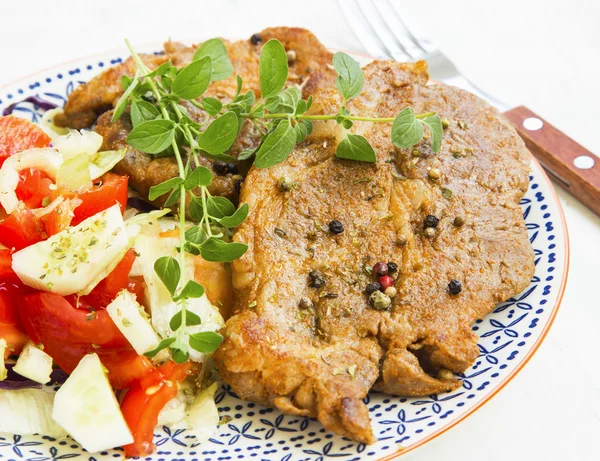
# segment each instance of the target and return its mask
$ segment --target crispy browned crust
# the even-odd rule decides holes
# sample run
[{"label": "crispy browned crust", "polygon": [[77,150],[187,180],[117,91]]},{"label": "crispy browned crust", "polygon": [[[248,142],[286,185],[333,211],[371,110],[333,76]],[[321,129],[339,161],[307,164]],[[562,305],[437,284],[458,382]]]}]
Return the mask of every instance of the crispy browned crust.
[{"label": "crispy browned crust", "polygon": [[[122,75],[132,76],[135,72],[135,64],[132,58],[128,58],[126,61],[109,69],[86,83],[77,87],[70,95],[64,108],[64,113],[58,114],[53,120],[58,126],[78,129],[86,128],[94,124],[99,115],[111,109],[123,92],[121,82]],[[146,55],[140,55],[147,67],[154,68],[167,60],[166,56]]]},{"label": "crispy browned crust", "polygon": [[[302,85],[315,69],[319,71],[319,77],[336,73],[325,65],[331,62],[332,54],[306,29],[280,27],[266,29],[260,33],[261,41],[255,45],[249,40],[234,42],[225,42],[235,73],[229,78],[211,84],[206,95],[226,99],[234,97],[237,89],[236,74],[243,78],[243,91],[251,90],[260,95],[258,75],[259,56],[262,45],[272,38],[278,38],[287,50],[294,50],[296,57],[289,65],[288,85]],[[131,129],[131,122],[126,114],[116,123],[111,122],[112,111],[99,117],[96,129],[104,138],[103,150],[124,148],[128,150],[126,157],[116,166],[115,171],[130,176],[130,185],[143,196],[147,198],[150,187],[176,176],[178,171],[175,159],[171,157],[157,158],[131,149],[126,142],[126,138]],[[113,103],[121,94],[120,79],[124,72],[132,76],[134,69],[129,61],[104,73],[78,88],[71,96],[65,108],[65,114],[61,122],[74,128],[80,128],[95,122],[99,111],[111,109]],[[190,62],[199,45],[189,47],[173,42],[166,42],[165,55],[154,63],[146,62],[151,68],[169,58],[177,66],[183,66]],[[209,190],[212,194],[226,197],[237,202],[239,187],[235,186],[243,178],[239,175],[228,174],[224,176],[215,176]],[[256,148],[262,137],[250,121],[245,122],[237,139],[229,153],[235,157],[243,150]],[[201,119],[203,115],[192,106],[188,105],[189,114],[196,119]],[[203,157],[199,160],[202,166],[211,167],[213,162]],[[246,173],[249,163],[240,163],[239,168],[241,173]],[[153,203],[160,205],[165,202],[166,197],[162,197]],[[105,87],[108,93],[99,96],[95,94]]]},{"label": "crispy browned crust", "polygon": [[[351,113],[390,118],[409,104],[419,113],[434,111],[450,121],[440,153],[433,154],[427,138],[417,146],[422,155],[415,160],[409,149],[396,149],[390,142],[390,125],[356,123],[351,131],[365,135],[376,150],[378,161],[375,165],[336,159],[334,153],[341,132],[335,124],[316,123],[312,138],[294,151],[286,162],[267,169],[251,169],[242,190],[241,201],[249,202],[251,214],[238,229],[233,240],[248,244],[247,254],[233,263],[233,283],[236,290],[236,312],[226,323],[225,340],[214,358],[222,376],[242,398],[274,406],[287,413],[315,417],[329,430],[365,443],[375,441],[363,399],[372,387],[393,394],[414,396],[432,394],[457,388],[461,382],[447,376],[447,370],[462,372],[478,357],[477,336],[470,330],[473,322],[489,313],[496,304],[526,288],[534,271],[533,254],[518,202],[528,188],[528,152],[514,129],[495,109],[468,92],[441,84],[429,85],[425,62],[410,64],[376,62],[365,67],[365,87],[361,96],[348,104]],[[378,261],[395,261],[400,267],[394,284],[398,291],[390,310],[380,311],[370,307],[363,289],[373,279],[363,271]],[[317,90],[315,111],[334,113],[340,101],[334,90]],[[308,273],[316,268],[324,272],[328,284],[320,290],[308,287]],[[422,219],[430,213],[440,219],[435,238],[425,238]],[[284,194],[275,187],[279,177],[287,177],[298,183],[298,188]],[[336,218],[346,227],[342,234],[332,236],[326,224]],[[447,285],[452,278],[462,281],[463,291],[458,295],[449,295]],[[302,297],[310,297],[315,309],[301,310],[297,304]],[[438,168],[442,177],[436,181],[428,179],[428,170]],[[458,215],[466,221],[462,228],[452,225]],[[442,196],[442,189],[452,190],[452,198]]]},{"label": "crispy browned crust", "polygon": [[[236,42],[224,41],[234,69],[233,75],[224,80],[212,83],[206,95],[227,99],[234,96],[237,88],[236,75],[241,75],[244,85],[244,91],[252,90],[260,96],[258,66],[261,47],[269,40],[275,38],[282,42],[286,50],[294,50],[295,59],[289,62],[288,84],[302,85],[312,72],[318,72],[318,78],[322,83],[325,78],[333,79],[336,73],[327,65],[331,63],[332,55],[311,32],[300,28],[277,27],[268,28],[257,34],[262,39],[254,45],[250,39]],[[111,68],[84,84],[76,88],[70,96],[64,108],[64,113],[55,118],[56,125],[78,129],[85,128],[93,125],[101,114],[111,109],[122,93],[121,79],[123,75],[133,76],[135,72],[134,61],[130,58],[124,62]],[[188,46],[175,42],[165,42],[163,55],[141,55],[142,59],[149,68],[153,69],[170,59],[178,68],[190,63],[199,45]]]}]

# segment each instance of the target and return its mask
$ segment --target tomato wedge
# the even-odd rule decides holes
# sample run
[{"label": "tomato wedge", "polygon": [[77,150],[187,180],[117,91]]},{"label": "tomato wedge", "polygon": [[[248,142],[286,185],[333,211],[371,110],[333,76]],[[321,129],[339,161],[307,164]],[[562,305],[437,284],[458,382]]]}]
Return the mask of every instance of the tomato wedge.
[{"label": "tomato wedge", "polygon": [[0,243],[9,248],[13,248],[19,250],[33,244],[45,239],[47,236],[43,223],[37,218],[31,210],[19,208],[0,222]]},{"label": "tomato wedge", "polygon": [[34,342],[44,344],[44,349],[65,372],[71,373],[84,355],[90,352],[97,352],[108,370],[111,383],[115,388],[126,388],[132,381],[145,375],[154,367],[149,359],[143,356],[138,356],[116,326],[106,311],[75,307],[65,298],[57,294],[46,292],[36,292],[23,297],[19,309],[19,315],[25,330]]},{"label": "tomato wedge", "polygon": [[66,198],[79,198],[82,202],[74,211],[74,217],[70,225],[75,226],[85,219],[98,213],[112,206],[116,203],[119,203],[123,214],[127,203],[128,193],[128,177],[115,174],[109,172],[102,176],[91,189],[76,192],[65,190],[59,190],[55,192],[54,196],[62,195]]},{"label": "tomato wedge", "polygon": [[62,202],[54,209],[49,213],[41,218],[47,235],[49,237],[67,229],[69,227],[74,216],[74,209],[81,203],[79,199],[76,198],[72,199],[66,199]]},{"label": "tomato wedge", "polygon": [[14,272],[12,268],[12,254],[10,250],[0,250],[0,282],[20,282],[17,276]]},{"label": "tomato wedge", "polygon": [[25,119],[13,116],[2,116],[0,119],[0,167],[6,159],[6,158],[14,154],[27,149],[46,147],[50,145],[51,139],[40,127]]},{"label": "tomato wedge", "polygon": [[18,313],[17,301],[20,297],[21,288],[18,284],[4,281],[0,281],[0,339],[4,339],[8,346],[4,354],[5,359],[10,355],[19,353],[28,340],[28,337],[21,325]]},{"label": "tomato wedge", "polygon": [[153,370],[134,384],[127,392],[121,404],[121,410],[134,438],[134,443],[124,446],[125,452],[128,457],[143,456],[150,454],[154,448],[153,441],[154,429],[157,424],[159,413],[170,400],[177,396],[179,385],[191,372],[192,366],[189,362],[180,365],[170,361]]},{"label": "tomato wedge", "polygon": [[46,174],[36,169],[27,169],[20,172],[20,179],[15,192],[18,199],[25,203],[26,207],[32,209],[42,207],[44,200],[50,196],[51,192],[50,186],[54,183]]},{"label": "tomato wedge", "polygon": [[[119,292],[125,289],[130,289],[129,271],[130,272],[136,257],[135,251],[132,247],[125,255],[121,261],[110,274],[95,287],[90,294],[81,298],[81,302],[85,303],[94,308],[99,309],[104,309],[115,299]],[[135,294],[137,292],[131,291]]]}]

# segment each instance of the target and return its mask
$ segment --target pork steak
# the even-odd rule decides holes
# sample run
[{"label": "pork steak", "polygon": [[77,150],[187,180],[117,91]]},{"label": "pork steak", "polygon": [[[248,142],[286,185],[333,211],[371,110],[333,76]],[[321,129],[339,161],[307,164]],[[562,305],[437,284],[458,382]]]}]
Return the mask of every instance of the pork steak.
[{"label": "pork steak", "polygon": [[[425,63],[374,62],[364,69],[365,85],[362,94],[347,105],[354,115],[392,117],[409,104],[418,114],[432,111],[448,121],[441,151],[434,155],[426,138],[413,149],[396,149],[390,142],[391,124],[355,123],[350,132],[366,136],[378,155],[375,165],[338,159],[334,154],[342,130],[330,122],[316,122],[312,137],[296,148],[286,162],[267,169],[250,169],[239,198],[250,205],[250,217],[237,229],[233,240],[248,244],[248,252],[232,265],[236,301],[234,314],[226,323],[224,343],[214,356],[221,376],[241,398],[276,407],[286,413],[317,418],[327,429],[361,442],[375,442],[366,405],[361,401],[371,389],[404,396],[428,395],[455,389],[461,384],[451,373],[465,371],[478,356],[477,336],[471,329],[473,322],[489,313],[497,303],[509,298],[527,287],[534,272],[534,260],[519,202],[528,187],[529,153],[514,129],[497,110],[467,91],[429,81]],[[377,309],[370,305],[364,288],[374,280],[369,268],[379,261],[397,263],[394,283],[397,293],[388,309]],[[315,88],[313,112],[336,113],[341,101],[337,91]],[[296,185],[290,191],[279,191],[280,177]],[[331,232],[329,224],[333,219],[342,222],[343,232]],[[326,283],[315,283],[308,274],[317,269]],[[457,293],[456,284],[449,290],[450,280],[460,281],[462,291]]]},{"label": "pork steak", "polygon": [[[133,76],[135,72],[134,61],[130,58],[124,62],[108,70],[77,88],[70,96],[64,108],[64,113],[56,116],[55,121],[58,125],[78,129],[87,127],[97,122],[96,131],[104,137],[102,150],[128,149],[125,158],[116,166],[115,171],[130,177],[129,185],[146,198],[151,187],[177,176],[178,169],[175,157],[158,157],[137,151],[127,144],[126,139],[132,128],[128,113],[124,114],[119,121],[112,122],[112,108],[123,92],[120,81],[123,75]],[[203,96],[217,97],[223,101],[231,100],[236,94],[237,86],[236,75],[241,76],[243,83],[242,92],[252,90],[260,98],[259,69],[260,50],[269,39],[278,39],[290,54],[287,86],[306,84],[310,75],[310,90],[334,85],[336,73],[331,68],[332,53],[309,31],[301,28],[275,27],[266,29],[248,39],[234,42],[225,41],[225,45],[234,70],[232,76],[220,81],[213,82]],[[200,45],[186,46],[176,42],[166,42],[162,55],[141,55],[144,61],[151,70],[170,59],[176,67],[183,67],[191,62],[194,54]],[[238,172],[228,173],[215,177],[209,188],[211,194],[226,197],[237,203],[240,182],[249,167],[249,161],[237,165]],[[242,127],[236,141],[229,154],[236,158],[242,150],[256,148],[263,138],[250,121],[246,121]],[[206,114],[188,103],[184,103],[191,117],[200,123],[206,121]],[[213,160],[202,158],[200,165],[211,168]],[[159,206],[167,199],[164,195],[153,203]]]}]

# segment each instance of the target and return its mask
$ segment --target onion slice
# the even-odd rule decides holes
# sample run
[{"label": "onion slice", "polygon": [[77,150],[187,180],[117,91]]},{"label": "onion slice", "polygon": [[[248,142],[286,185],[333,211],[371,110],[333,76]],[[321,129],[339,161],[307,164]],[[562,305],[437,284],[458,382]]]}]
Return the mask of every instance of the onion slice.
[{"label": "onion slice", "polygon": [[19,202],[15,192],[19,182],[20,175],[20,171],[32,168],[39,170],[45,173],[54,181],[58,171],[63,162],[62,156],[52,148],[39,148],[28,150],[11,156],[6,159],[0,169],[0,204],[9,215],[16,209]]}]

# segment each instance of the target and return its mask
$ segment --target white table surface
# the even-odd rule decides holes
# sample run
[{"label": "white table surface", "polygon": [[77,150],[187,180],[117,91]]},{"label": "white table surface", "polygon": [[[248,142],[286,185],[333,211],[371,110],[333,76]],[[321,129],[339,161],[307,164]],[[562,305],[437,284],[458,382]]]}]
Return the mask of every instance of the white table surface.
[{"label": "white table surface", "polygon": [[[562,190],[558,190],[569,227],[571,246],[571,269],[565,297],[553,327],[539,351],[516,378],[474,415],[417,451],[407,454],[402,460],[488,461],[505,460],[600,460],[600,270],[600,219]],[[403,9],[424,19],[423,26],[460,68],[486,90],[511,103],[526,105],[594,152],[600,152],[600,0],[414,0],[393,0]],[[0,0],[0,85],[65,61],[121,47],[125,36],[135,44],[152,43],[168,39],[198,39],[212,36],[245,37],[270,25],[292,25],[310,28],[325,44],[342,49],[361,50],[333,0],[175,1],[90,0],[18,1]]]}]

